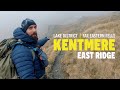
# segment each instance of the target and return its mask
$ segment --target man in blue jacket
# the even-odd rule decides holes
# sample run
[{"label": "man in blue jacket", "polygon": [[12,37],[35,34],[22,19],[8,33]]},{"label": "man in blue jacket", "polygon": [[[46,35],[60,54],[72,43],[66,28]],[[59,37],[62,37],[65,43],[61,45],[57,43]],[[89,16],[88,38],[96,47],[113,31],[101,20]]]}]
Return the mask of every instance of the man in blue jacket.
[{"label": "man in blue jacket", "polygon": [[[21,26],[14,30],[13,34],[14,38],[22,41],[23,43],[24,44],[19,44],[15,46],[12,52],[12,56],[11,54],[12,59],[17,71],[17,73],[20,79],[38,79],[44,76],[45,74],[45,67],[42,67],[41,61],[38,55],[40,55],[41,51],[39,50],[38,49],[35,53],[35,58],[33,61],[33,56],[31,50],[31,49],[36,48],[37,43],[38,41],[37,30],[37,26],[35,22],[33,20],[29,19],[24,19],[21,25]],[[45,66],[47,66],[46,64]]]}]

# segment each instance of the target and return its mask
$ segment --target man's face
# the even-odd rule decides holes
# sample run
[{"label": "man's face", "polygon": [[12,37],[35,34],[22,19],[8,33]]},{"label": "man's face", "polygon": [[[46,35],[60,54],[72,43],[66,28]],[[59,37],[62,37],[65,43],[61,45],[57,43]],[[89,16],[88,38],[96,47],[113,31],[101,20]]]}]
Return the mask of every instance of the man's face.
[{"label": "man's face", "polygon": [[37,26],[35,25],[30,25],[26,31],[27,34],[37,40],[38,40],[37,31]]}]

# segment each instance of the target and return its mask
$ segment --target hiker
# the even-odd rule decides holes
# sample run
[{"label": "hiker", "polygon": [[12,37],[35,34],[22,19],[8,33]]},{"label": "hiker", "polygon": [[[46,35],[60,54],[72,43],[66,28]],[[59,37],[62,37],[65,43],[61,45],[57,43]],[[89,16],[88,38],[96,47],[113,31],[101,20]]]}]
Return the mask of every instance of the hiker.
[{"label": "hiker", "polygon": [[[48,58],[47,57],[45,53],[44,53],[42,49],[38,48],[37,49],[36,48],[36,47],[38,43],[37,29],[37,25],[33,20],[26,18],[28,19],[23,20],[21,24],[21,27],[18,27],[18,28],[14,30],[13,34],[14,38],[22,41],[23,43],[24,44],[19,44],[14,47],[12,53],[11,58],[12,56],[12,60],[14,64],[18,75],[20,79],[36,79],[45,78],[44,76],[46,76],[45,73],[45,68],[48,64],[48,62],[47,60],[44,64],[44,60],[43,62],[42,59],[47,59]],[[33,61],[33,55],[31,51],[31,50],[34,50],[34,51],[35,57]],[[45,56],[43,57],[42,57],[40,56]],[[34,49],[36,49],[35,51]],[[46,58],[43,58],[45,57],[46,57]],[[44,65],[45,64],[47,65]]]}]

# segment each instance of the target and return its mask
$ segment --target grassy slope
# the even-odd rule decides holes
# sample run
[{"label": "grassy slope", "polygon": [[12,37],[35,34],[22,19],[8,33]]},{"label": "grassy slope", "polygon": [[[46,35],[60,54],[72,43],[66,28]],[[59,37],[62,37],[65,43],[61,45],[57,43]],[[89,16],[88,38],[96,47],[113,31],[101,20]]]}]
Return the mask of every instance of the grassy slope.
[{"label": "grassy slope", "polygon": [[[74,24],[65,26],[61,26],[61,28],[58,28],[59,32],[62,33],[97,33],[115,33],[116,35],[116,59],[114,60],[101,60],[99,61],[94,59],[92,60],[77,60],[76,56],[77,52],[74,51],[70,52],[65,52],[65,55],[63,59],[62,57],[62,61],[61,63],[63,68],[62,68],[65,74],[65,78],[73,79],[88,78],[92,78],[90,79],[97,78],[120,78],[120,60],[119,62],[120,54],[120,19],[120,13],[118,12],[116,12],[112,14],[107,16],[97,17],[84,17],[82,22],[80,21],[79,21]],[[48,75],[51,69],[52,64],[53,65],[54,60],[58,53],[58,52],[53,51],[53,41],[52,39],[44,46],[47,48],[46,50],[50,63],[48,67],[47,66],[47,71]]]}]

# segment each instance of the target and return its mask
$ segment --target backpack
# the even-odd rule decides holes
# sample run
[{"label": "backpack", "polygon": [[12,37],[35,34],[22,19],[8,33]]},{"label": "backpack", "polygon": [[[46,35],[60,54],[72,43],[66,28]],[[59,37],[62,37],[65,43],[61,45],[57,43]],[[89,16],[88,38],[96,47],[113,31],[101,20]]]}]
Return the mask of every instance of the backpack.
[{"label": "backpack", "polygon": [[[8,38],[10,39],[4,39],[4,40],[0,42],[0,79],[19,79],[19,76],[17,74],[16,69],[12,61],[11,57],[12,49],[13,49],[15,45],[20,44],[21,44],[23,43],[19,40],[17,40],[13,38]],[[34,61],[35,55],[33,50],[30,51],[32,51],[33,59]]]}]

